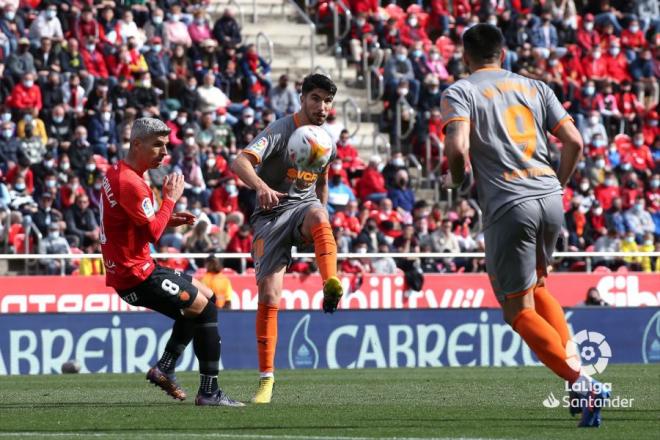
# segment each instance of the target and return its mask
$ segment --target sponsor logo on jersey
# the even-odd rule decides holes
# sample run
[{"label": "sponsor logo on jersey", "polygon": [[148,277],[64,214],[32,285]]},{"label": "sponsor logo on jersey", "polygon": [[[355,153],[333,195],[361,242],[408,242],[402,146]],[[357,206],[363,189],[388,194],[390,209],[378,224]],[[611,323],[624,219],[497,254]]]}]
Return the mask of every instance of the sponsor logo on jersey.
[{"label": "sponsor logo on jersey", "polygon": [[318,174],[313,172],[298,170],[295,168],[289,168],[287,171],[287,178],[292,181],[295,181],[295,184],[298,189],[304,189],[309,187],[316,182],[318,178]]},{"label": "sponsor logo on jersey", "polygon": [[262,155],[268,146],[269,142],[268,143],[268,138],[264,136],[259,139],[250,147],[249,146],[249,150],[256,153],[260,155]]},{"label": "sponsor logo on jersey", "polygon": [[154,215],[154,208],[150,199],[150,198],[146,197],[142,202],[142,208],[145,215],[148,218]]}]

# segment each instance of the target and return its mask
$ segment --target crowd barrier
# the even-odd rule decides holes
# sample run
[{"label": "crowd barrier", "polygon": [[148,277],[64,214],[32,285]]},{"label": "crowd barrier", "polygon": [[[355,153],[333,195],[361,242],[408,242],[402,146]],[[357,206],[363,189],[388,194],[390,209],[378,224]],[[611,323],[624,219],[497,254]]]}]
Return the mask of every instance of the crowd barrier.
[{"label": "crowd barrier", "polygon": [[[486,274],[426,274],[423,290],[416,292],[406,291],[403,275],[366,275],[359,288],[344,296],[340,304],[341,309],[373,310],[378,309],[442,309],[499,307]],[[0,314],[52,312],[135,312],[144,310],[129,305],[121,300],[111,288],[107,287],[103,276],[77,277],[42,276],[13,276],[0,278]],[[616,307],[660,306],[660,276],[648,273],[628,272],[624,273],[555,273],[550,275],[547,281],[548,288],[564,307],[574,307],[583,304],[589,287],[596,287],[606,302]],[[285,310],[320,310],[322,301],[321,281],[318,275],[286,274],[280,309]],[[228,275],[234,292],[231,304],[233,310],[257,310],[257,291],[254,275],[234,275]],[[341,278],[347,292],[354,281],[353,277],[347,276]]]},{"label": "crowd barrier", "polygon": [[[360,368],[470,366],[505,366],[538,365],[538,362],[517,334],[502,320],[500,311],[492,309],[471,309],[427,310],[384,310],[376,311],[342,310],[332,316],[316,311],[283,311],[279,317],[279,339],[276,357],[277,368]],[[83,373],[112,372],[145,372],[162,351],[170,334],[171,320],[154,313],[120,313],[57,314],[47,313],[3,316],[0,331],[0,375],[15,374],[51,374],[60,372],[62,363],[70,359],[78,359]],[[568,308],[567,319],[573,333],[577,334],[586,329],[597,353],[614,363],[645,363],[660,362],[660,309],[656,307],[616,308]],[[222,336],[221,368],[226,369],[257,369],[254,329],[255,313],[236,311],[220,311],[219,325]],[[198,369],[190,345],[181,358],[178,367],[180,371]],[[604,341],[592,332],[598,332],[605,337]]]}]

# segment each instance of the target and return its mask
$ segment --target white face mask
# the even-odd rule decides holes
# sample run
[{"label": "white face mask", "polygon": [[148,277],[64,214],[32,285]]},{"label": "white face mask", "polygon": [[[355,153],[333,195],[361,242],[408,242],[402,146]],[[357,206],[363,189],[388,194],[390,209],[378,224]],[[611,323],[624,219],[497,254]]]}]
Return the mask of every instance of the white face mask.
[{"label": "white face mask", "polygon": [[186,209],[186,205],[182,203],[177,203],[175,206],[175,210],[178,212],[183,211]]},{"label": "white face mask", "polygon": [[611,47],[609,51],[612,56],[617,56],[620,52],[620,48],[618,47]]},{"label": "white face mask", "polygon": [[580,190],[584,192],[588,191],[589,187],[589,184],[587,183],[581,183],[580,186]]},{"label": "white face mask", "polygon": [[606,179],[604,183],[606,184],[604,185],[611,187],[615,186],[615,180],[613,179]]},{"label": "white face mask", "polygon": [[593,116],[589,117],[589,122],[591,126],[598,124],[599,120],[599,117],[597,116]]},{"label": "white face mask", "polygon": [[48,233],[50,239],[55,239],[59,238],[60,234],[58,231],[52,231]]},{"label": "white face mask", "polygon": [[244,124],[247,125],[252,125],[253,121],[254,123],[254,118],[252,117],[244,117],[243,120]]},{"label": "white face mask", "polygon": [[408,20],[408,24],[412,27],[416,27],[418,23],[418,20],[416,18],[412,18]]},{"label": "white face mask", "polygon": [[361,248],[356,249],[356,253],[362,254],[366,254],[368,251],[368,249],[364,247],[359,247]]},{"label": "white face mask", "polygon": [[102,112],[102,117],[103,121],[108,122],[111,120],[111,116],[112,116],[110,112],[104,112],[103,114]]},{"label": "white face mask", "polygon": [[185,144],[189,146],[195,145],[195,138],[193,137],[186,137],[185,140]]},{"label": "white face mask", "polygon": [[191,210],[191,212],[194,216],[198,217],[200,216],[202,212],[200,208],[195,208]]},{"label": "white face mask", "polygon": [[398,94],[401,96],[405,96],[409,93],[409,89],[405,88],[402,88],[398,90]]},{"label": "white face mask", "polygon": [[46,188],[52,188],[56,186],[56,180],[49,180],[45,181]]},{"label": "white face mask", "polygon": [[161,16],[154,16],[153,19],[153,23],[157,25],[160,25],[163,21],[163,17]]},{"label": "white face mask", "polygon": [[585,93],[587,96],[591,96],[594,95],[595,91],[595,87],[593,86],[588,86],[586,87],[585,88]]},{"label": "white face mask", "polygon": [[94,172],[92,171],[96,170],[96,165],[94,164],[87,164],[86,166],[86,170],[90,172]]},{"label": "white face mask", "polygon": [[94,189],[98,191],[99,190],[102,188],[102,183],[95,183],[94,185]]},{"label": "white face mask", "polygon": [[601,216],[603,212],[603,208],[601,207],[597,208],[595,208],[593,212],[595,216]]},{"label": "white face mask", "polygon": [[185,125],[187,122],[187,118],[183,117],[178,117],[177,119],[177,123],[181,126]]},{"label": "white face mask", "polygon": [[393,165],[397,167],[403,167],[405,166],[405,162],[404,159],[400,158],[397,158],[392,160],[392,165]]},{"label": "white face mask", "polygon": [[605,166],[605,161],[603,160],[597,160],[595,163],[596,167],[600,169],[604,168]]},{"label": "white face mask", "polygon": [[68,162],[64,162],[60,164],[60,168],[65,171],[69,169],[70,167],[70,163]]},{"label": "white face mask", "polygon": [[25,80],[24,82],[23,80],[23,84],[26,88],[30,88],[34,85],[34,81],[30,80]]},{"label": "white face mask", "polygon": [[211,159],[207,159],[206,163],[209,168],[211,168],[215,166],[216,162],[217,161],[213,158],[209,158]]},{"label": "white face mask", "polygon": [[630,32],[635,33],[639,31],[639,26],[632,26],[628,29],[630,29]]},{"label": "white face mask", "polygon": [[593,30],[594,26],[593,22],[585,22],[584,27],[586,31],[591,32]]},{"label": "white face mask", "polygon": [[216,121],[220,124],[224,124],[226,121],[226,115],[219,115]]},{"label": "white face mask", "polygon": [[497,19],[489,19],[488,22],[489,25],[493,26],[497,26]]},{"label": "white face mask", "polygon": [[7,122],[11,121],[12,116],[11,113],[3,113],[2,116],[2,122]]},{"label": "white face mask", "polygon": [[626,236],[626,241],[630,243],[634,243],[635,241],[635,237],[633,236],[628,236],[627,238]]},{"label": "white face mask", "polygon": [[598,51],[593,53],[593,58],[597,60],[598,59],[600,59],[602,54],[600,53],[602,52]]},{"label": "white face mask", "polygon": [[228,184],[225,188],[228,194],[233,197],[234,196],[238,195],[238,190],[236,185]]}]

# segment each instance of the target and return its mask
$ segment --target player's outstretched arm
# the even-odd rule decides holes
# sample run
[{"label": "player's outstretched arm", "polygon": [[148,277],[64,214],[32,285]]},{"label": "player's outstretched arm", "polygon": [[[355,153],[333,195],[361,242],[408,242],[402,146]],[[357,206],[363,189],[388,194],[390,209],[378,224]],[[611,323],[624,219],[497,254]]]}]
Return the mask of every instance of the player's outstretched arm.
[{"label": "player's outstretched arm", "polygon": [[554,134],[554,135],[559,138],[562,144],[561,158],[558,173],[558,178],[562,187],[565,187],[572,175],[582,155],[583,147],[583,140],[578,130],[572,121],[561,124]]},{"label": "player's outstretched arm", "polygon": [[254,168],[257,164],[257,159],[251,155],[241,152],[236,158],[231,165],[231,169],[240,179],[257,193],[257,202],[260,208],[267,210],[271,209],[279,203],[279,199],[287,195],[279,192],[270,188],[257,174]]},{"label": "player's outstretched arm", "polygon": [[325,206],[327,205],[329,194],[328,184],[327,177],[330,168],[326,167],[325,171],[319,174],[316,184],[316,194],[320,202]]},{"label": "player's outstretched arm", "polygon": [[469,146],[470,126],[469,121],[459,120],[449,122],[445,128],[445,153],[447,157],[451,174],[453,186],[459,186],[464,182],[466,166],[469,162]]}]

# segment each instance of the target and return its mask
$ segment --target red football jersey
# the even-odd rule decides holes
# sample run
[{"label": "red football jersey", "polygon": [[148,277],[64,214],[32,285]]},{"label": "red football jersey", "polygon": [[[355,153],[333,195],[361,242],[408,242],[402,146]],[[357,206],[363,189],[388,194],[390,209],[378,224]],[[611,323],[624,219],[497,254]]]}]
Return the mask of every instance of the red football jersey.
[{"label": "red football jersey", "polygon": [[118,290],[130,289],[145,280],[155,268],[155,263],[149,252],[149,236],[144,227],[155,217],[155,210],[153,206],[153,193],[143,178],[122,160],[108,169],[103,182],[100,237],[104,263],[106,270],[106,284]]}]

